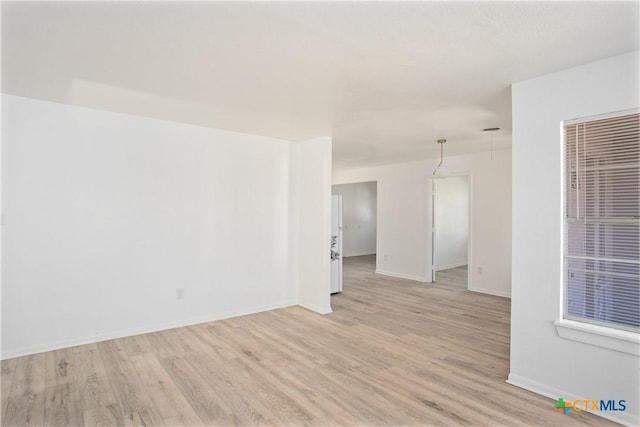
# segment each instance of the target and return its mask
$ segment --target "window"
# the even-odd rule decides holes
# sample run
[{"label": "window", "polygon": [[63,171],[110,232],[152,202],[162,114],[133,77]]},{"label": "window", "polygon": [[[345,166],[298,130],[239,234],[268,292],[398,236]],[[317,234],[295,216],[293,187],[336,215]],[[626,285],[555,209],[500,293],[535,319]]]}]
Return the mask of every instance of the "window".
[{"label": "window", "polygon": [[565,319],[588,323],[637,332],[640,324],[640,113],[635,113],[566,122],[564,126],[565,156],[565,187],[564,312]]}]

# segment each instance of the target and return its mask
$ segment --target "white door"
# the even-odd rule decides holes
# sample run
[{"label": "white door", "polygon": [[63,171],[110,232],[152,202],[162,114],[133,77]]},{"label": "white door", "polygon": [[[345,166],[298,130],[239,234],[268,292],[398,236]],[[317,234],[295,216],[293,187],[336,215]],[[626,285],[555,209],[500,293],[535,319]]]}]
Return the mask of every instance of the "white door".
[{"label": "white door", "polygon": [[332,197],[332,210],[331,233],[331,288],[330,292],[332,293],[342,292],[342,195],[333,194]]}]

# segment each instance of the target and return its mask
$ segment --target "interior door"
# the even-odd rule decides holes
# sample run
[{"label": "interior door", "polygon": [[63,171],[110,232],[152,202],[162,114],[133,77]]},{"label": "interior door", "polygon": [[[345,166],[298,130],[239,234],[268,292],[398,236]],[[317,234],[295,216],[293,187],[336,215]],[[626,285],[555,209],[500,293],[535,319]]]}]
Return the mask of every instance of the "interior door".
[{"label": "interior door", "polygon": [[342,292],[342,240],[343,236],[342,211],[342,195],[334,194],[332,197],[332,209],[331,232],[331,294],[335,293]]}]

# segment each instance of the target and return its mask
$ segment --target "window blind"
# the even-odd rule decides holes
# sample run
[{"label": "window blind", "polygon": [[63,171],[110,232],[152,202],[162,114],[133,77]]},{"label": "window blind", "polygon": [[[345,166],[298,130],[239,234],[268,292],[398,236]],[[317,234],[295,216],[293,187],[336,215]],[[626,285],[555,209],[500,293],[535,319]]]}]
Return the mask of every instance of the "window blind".
[{"label": "window blind", "polygon": [[640,133],[640,113],[634,113],[610,117],[564,123],[565,155],[565,243],[564,264],[565,283],[564,318],[635,331],[640,327]]}]

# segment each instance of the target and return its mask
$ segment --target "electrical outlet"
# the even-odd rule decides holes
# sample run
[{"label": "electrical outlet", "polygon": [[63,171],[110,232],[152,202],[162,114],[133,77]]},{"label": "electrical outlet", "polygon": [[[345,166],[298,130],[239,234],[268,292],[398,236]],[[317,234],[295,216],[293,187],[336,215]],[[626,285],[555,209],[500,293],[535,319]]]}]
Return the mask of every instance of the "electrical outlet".
[{"label": "electrical outlet", "polygon": [[477,267],[477,272],[478,274],[482,274],[483,272],[483,268],[480,266]]},{"label": "electrical outlet", "polygon": [[388,261],[388,255],[385,254],[383,257],[384,261]]},{"label": "electrical outlet", "polygon": [[176,291],[176,299],[178,299],[179,300],[184,298],[184,288],[177,288]]}]

